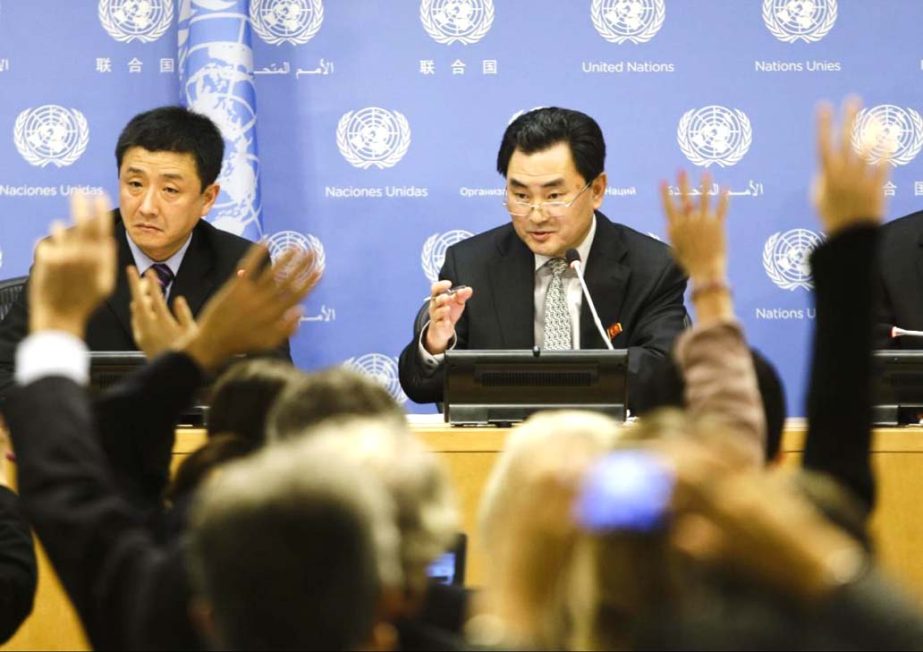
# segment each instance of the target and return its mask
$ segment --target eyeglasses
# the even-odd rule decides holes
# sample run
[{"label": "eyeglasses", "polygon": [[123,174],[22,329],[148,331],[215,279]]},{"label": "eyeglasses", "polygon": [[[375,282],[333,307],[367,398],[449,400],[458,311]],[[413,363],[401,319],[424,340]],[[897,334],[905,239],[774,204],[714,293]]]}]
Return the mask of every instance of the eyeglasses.
[{"label": "eyeglasses", "polygon": [[508,189],[504,206],[511,215],[517,217],[527,217],[531,214],[533,210],[537,210],[547,217],[555,218],[564,216],[581,195],[589,188],[592,182],[588,182],[570,201],[549,201],[533,203],[518,200],[511,197]]}]

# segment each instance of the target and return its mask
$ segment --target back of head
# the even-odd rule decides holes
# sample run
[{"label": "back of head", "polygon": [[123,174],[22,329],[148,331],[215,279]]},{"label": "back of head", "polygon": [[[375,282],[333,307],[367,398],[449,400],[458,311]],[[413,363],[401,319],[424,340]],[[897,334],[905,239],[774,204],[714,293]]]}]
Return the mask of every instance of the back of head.
[{"label": "back of head", "polygon": [[391,575],[396,572],[396,540],[390,501],[378,482],[341,457],[307,450],[299,443],[270,447],[249,458],[231,464],[205,484],[192,514],[188,563],[196,591],[212,606],[216,644],[233,649],[357,649],[370,639],[382,580],[394,581]]},{"label": "back of head", "polygon": [[605,142],[601,129],[594,119],[580,111],[553,107],[532,110],[520,116],[507,127],[502,139],[497,158],[497,171],[506,178],[509,163],[514,151],[518,150],[527,155],[546,150],[555,145],[563,142],[568,144],[577,170],[586,182],[592,181],[604,171],[605,163]]},{"label": "back of head", "polygon": [[505,447],[491,473],[481,501],[479,519],[485,549],[490,552],[486,595],[490,612],[504,623],[509,640],[505,644],[543,648],[556,648],[564,645],[570,636],[567,603],[572,570],[572,554],[578,533],[571,517],[572,500],[589,465],[609,450],[622,433],[619,424],[604,415],[587,412],[562,411],[537,414],[510,433]]},{"label": "back of head", "polygon": [[208,433],[210,437],[218,433],[233,433],[258,445],[264,444],[267,416],[275,402],[285,389],[304,377],[303,373],[286,361],[273,358],[258,358],[243,361],[233,365],[219,377],[213,389],[207,421]]},{"label": "back of head", "polygon": [[367,473],[376,477],[389,493],[394,504],[400,537],[400,556],[404,588],[419,596],[425,589],[428,565],[447,549],[457,532],[458,518],[454,494],[447,474],[437,456],[426,448],[402,423],[391,419],[353,418],[329,420],[303,434],[306,443],[323,455],[326,450],[347,457]]},{"label": "back of head", "polygon": [[180,106],[164,106],[134,116],[124,128],[119,137],[115,152],[119,171],[125,152],[135,146],[151,152],[169,152],[192,155],[195,162],[202,190],[215,182],[221,170],[224,151],[224,141],[220,131],[213,121],[207,117]]},{"label": "back of head", "polygon": [[328,419],[337,418],[366,417],[392,419],[403,424],[405,412],[383,386],[363,374],[341,367],[333,367],[322,371],[306,375],[300,380],[290,385],[279,397],[268,416],[267,433],[271,440],[281,440],[300,435],[306,430]]},{"label": "back of head", "polygon": [[[780,450],[785,419],[787,414],[784,387],[778,372],[770,361],[757,350],[752,348],[751,352],[767,427],[766,434],[765,460],[770,463],[776,458]],[[659,361],[646,379],[644,385],[634,393],[634,402],[637,416],[643,417],[660,408],[669,407],[684,408],[685,383],[678,365],[671,355]]]}]

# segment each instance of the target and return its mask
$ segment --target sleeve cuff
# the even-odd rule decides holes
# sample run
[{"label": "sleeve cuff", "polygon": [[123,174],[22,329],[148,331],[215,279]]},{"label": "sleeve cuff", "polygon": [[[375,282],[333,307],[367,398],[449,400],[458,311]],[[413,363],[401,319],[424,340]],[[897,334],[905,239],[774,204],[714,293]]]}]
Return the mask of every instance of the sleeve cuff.
[{"label": "sleeve cuff", "polygon": [[[444,353],[434,355],[427,351],[423,343],[430,322],[427,322],[421,330],[418,342],[418,349],[419,355],[425,367],[431,371],[436,369],[443,364],[445,357]],[[457,342],[457,337],[454,331],[447,350],[453,350]]]},{"label": "sleeve cuff", "polygon": [[82,385],[89,384],[89,355],[85,342],[73,335],[59,331],[42,331],[28,336],[19,344],[16,352],[15,381],[20,385],[26,385],[49,376],[62,376]]}]

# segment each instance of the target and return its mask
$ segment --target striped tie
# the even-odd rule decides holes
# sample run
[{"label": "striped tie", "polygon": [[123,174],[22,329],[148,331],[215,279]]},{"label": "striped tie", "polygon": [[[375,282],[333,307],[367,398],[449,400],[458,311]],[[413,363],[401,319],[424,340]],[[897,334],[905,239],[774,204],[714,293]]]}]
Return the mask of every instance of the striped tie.
[{"label": "striped tie", "polygon": [[162,294],[166,295],[166,291],[174,279],[174,273],[168,265],[164,263],[154,263],[151,267],[156,274]]}]

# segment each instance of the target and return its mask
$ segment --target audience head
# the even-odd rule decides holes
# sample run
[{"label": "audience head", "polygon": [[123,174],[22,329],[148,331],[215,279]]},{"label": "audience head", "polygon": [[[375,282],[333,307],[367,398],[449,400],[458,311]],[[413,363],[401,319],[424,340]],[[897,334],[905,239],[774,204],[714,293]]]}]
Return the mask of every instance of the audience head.
[{"label": "audience head", "polygon": [[458,528],[458,516],[454,496],[448,476],[436,455],[430,451],[396,419],[349,418],[328,420],[316,427],[304,431],[297,437],[308,440],[316,451],[329,451],[349,459],[365,472],[379,480],[391,496],[396,512],[396,521],[400,536],[400,557],[403,574],[403,588],[411,602],[425,593],[428,566],[451,545]]},{"label": "audience head", "polygon": [[[773,364],[758,351],[751,351],[766,423],[766,439],[765,458],[768,463],[776,459],[780,451],[785,419],[787,414],[784,387],[780,377]],[[682,409],[684,405],[685,384],[681,372],[672,356],[668,356],[659,362],[636,396],[635,404],[638,416],[646,418],[649,414],[660,408],[673,407]]]},{"label": "audience head", "polygon": [[184,496],[191,495],[214,469],[233,460],[245,457],[255,451],[259,446],[253,440],[229,433],[219,433],[210,437],[205,444],[188,455],[179,465],[173,478],[166,491],[166,499],[174,504]]},{"label": "audience head", "polygon": [[487,612],[502,621],[505,631],[505,644],[533,646],[539,648],[558,648],[566,644],[568,629],[565,608],[570,572],[571,555],[577,534],[571,515],[572,502],[586,468],[596,459],[610,449],[620,435],[621,428],[615,421],[596,413],[563,411],[536,414],[510,433],[506,445],[489,477],[480,505],[480,531],[489,562],[487,573]]},{"label": "audience head", "polygon": [[376,614],[382,586],[398,582],[397,541],[391,499],[376,478],[332,451],[321,451],[300,441],[267,447],[251,457],[228,465],[205,483],[192,513],[188,562],[195,590],[203,603],[198,613],[207,615],[214,644],[227,649],[357,649],[370,645],[377,633]]},{"label": "audience head", "polygon": [[231,433],[248,440],[259,447],[265,442],[267,417],[277,398],[288,388],[304,378],[305,374],[286,361],[273,358],[257,358],[242,361],[235,364],[219,377],[214,386],[207,421],[208,436],[213,436],[218,433]]},{"label": "audience head", "polygon": [[362,374],[343,367],[333,367],[322,371],[304,375],[296,381],[288,385],[278,398],[268,416],[267,432],[270,439],[281,440],[300,434],[311,427],[331,418],[364,417],[390,419],[403,425],[406,413],[382,385]]}]

